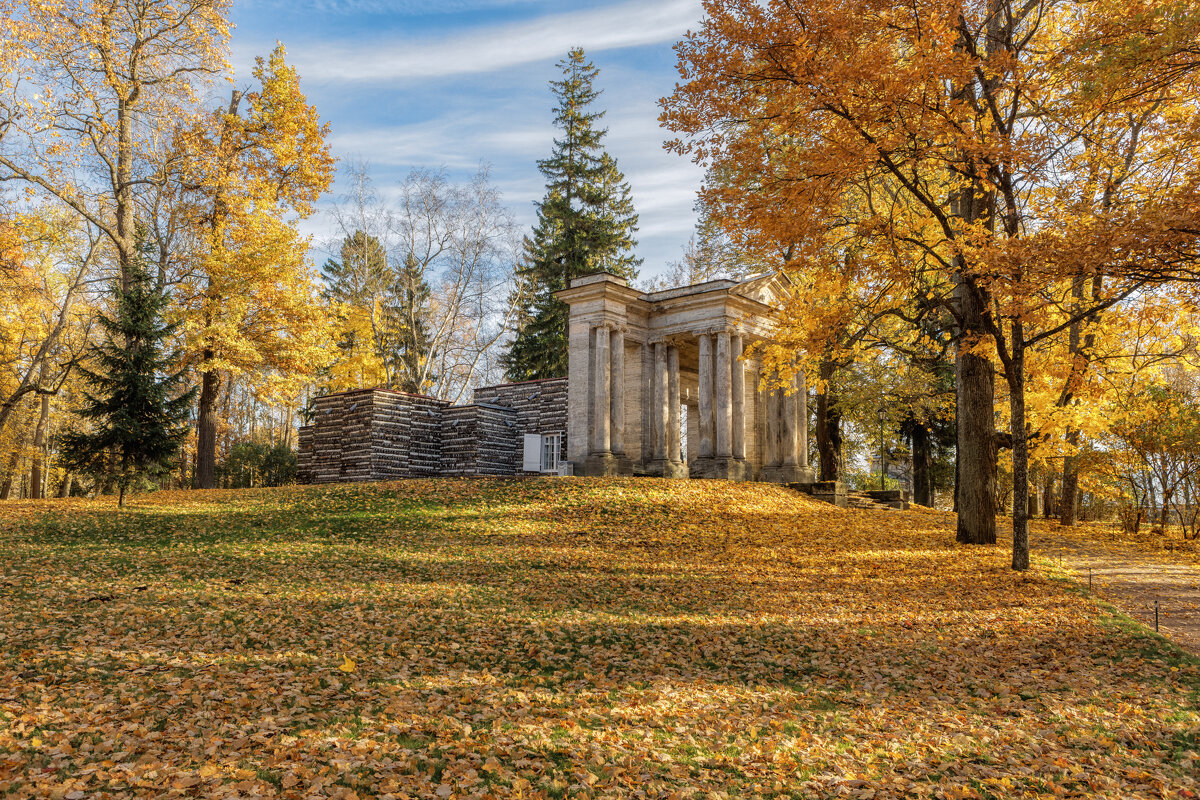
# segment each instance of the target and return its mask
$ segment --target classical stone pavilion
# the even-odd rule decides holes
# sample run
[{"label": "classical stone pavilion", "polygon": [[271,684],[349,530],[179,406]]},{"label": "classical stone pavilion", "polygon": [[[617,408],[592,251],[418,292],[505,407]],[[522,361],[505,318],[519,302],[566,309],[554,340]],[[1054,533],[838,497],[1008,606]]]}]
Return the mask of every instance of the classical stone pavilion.
[{"label": "classical stone pavilion", "polygon": [[764,387],[761,361],[745,355],[750,344],[771,335],[777,320],[773,304],[791,288],[783,275],[770,273],[743,281],[719,280],[652,293],[641,292],[614,275],[598,274],[578,278],[556,296],[570,305],[567,437],[567,457],[577,475],[643,474],[672,477],[702,477],[812,484],[814,477],[808,463],[806,390],[802,379],[787,391]]},{"label": "classical stone pavilion", "polygon": [[783,275],[768,274],[743,281],[719,280],[647,294],[606,273],[580,277],[557,296],[570,305],[568,377],[478,388],[466,406],[376,387],[316,398],[311,423],[300,429],[299,480],[316,483],[440,476],[551,474],[602,475],[633,474],[680,478],[702,477],[812,484],[814,471],[808,466],[806,391],[802,381],[784,392],[763,379],[762,366],[748,346],[771,335],[777,317],[773,304],[791,289]]}]

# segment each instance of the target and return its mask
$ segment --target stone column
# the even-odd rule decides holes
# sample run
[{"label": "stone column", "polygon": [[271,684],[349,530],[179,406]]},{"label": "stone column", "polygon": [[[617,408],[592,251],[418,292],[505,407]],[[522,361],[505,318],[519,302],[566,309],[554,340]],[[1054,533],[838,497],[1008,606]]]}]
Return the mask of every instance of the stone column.
[{"label": "stone column", "polygon": [[797,401],[797,397],[795,393],[782,396],[782,464],[791,467],[797,465]]},{"label": "stone column", "polygon": [[776,467],[780,464],[779,449],[779,433],[778,396],[777,391],[772,385],[763,391],[764,459],[764,467]]},{"label": "stone column", "polygon": [[611,420],[610,447],[614,455],[623,456],[625,452],[625,401],[624,396],[625,372],[624,331],[615,328],[611,335],[611,358],[610,381],[611,389],[610,416]]},{"label": "stone column", "polygon": [[641,346],[641,356],[642,360],[640,389],[641,403],[641,437],[642,459],[643,464],[647,463],[653,458],[654,402],[654,387],[653,346],[647,342]]},{"label": "stone column", "polygon": [[677,346],[671,345],[667,347],[668,375],[667,401],[668,405],[667,440],[667,456],[671,462],[678,463],[682,462],[681,449],[679,370],[679,355]]},{"label": "stone column", "polygon": [[746,456],[745,427],[745,375],[744,364],[741,360],[743,349],[743,337],[739,334],[734,334],[731,338],[731,381],[732,403],[732,456],[736,459],[745,460]]},{"label": "stone column", "polygon": [[714,455],[713,446],[714,425],[713,406],[713,373],[712,340],[709,334],[701,334],[698,338],[699,349],[698,378],[698,402],[699,418],[698,423],[699,439],[696,453],[699,458],[710,458]]},{"label": "stone column", "polygon": [[806,375],[799,373],[796,378],[797,388],[797,408],[798,446],[798,456],[799,466],[805,468],[809,467],[808,454],[808,415]]},{"label": "stone column", "polygon": [[595,454],[610,454],[610,399],[611,371],[609,329],[603,326],[599,326],[594,329],[594,363],[595,373],[593,387],[594,408],[593,413],[593,438],[592,449]]},{"label": "stone column", "polygon": [[654,396],[653,419],[654,460],[661,461],[667,459],[667,430],[669,422],[667,397],[668,391],[667,358],[667,348],[665,343],[657,341],[654,345]]},{"label": "stone column", "polygon": [[717,458],[730,458],[732,454],[731,386],[730,349],[730,336],[728,331],[718,331],[717,338],[714,388],[715,396],[715,453]]}]

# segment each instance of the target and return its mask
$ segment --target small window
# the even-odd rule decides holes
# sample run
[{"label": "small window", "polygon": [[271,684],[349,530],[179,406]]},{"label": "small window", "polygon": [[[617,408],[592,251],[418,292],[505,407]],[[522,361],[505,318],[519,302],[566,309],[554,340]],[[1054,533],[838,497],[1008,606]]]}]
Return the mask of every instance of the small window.
[{"label": "small window", "polygon": [[541,436],[541,471],[544,473],[553,473],[558,472],[561,435],[557,434],[546,434]]}]

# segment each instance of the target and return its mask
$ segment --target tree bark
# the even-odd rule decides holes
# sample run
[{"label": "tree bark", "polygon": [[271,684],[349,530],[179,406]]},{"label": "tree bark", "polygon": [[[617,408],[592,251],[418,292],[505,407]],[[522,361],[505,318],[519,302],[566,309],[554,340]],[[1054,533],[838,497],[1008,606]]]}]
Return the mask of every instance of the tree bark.
[{"label": "tree bark", "polygon": [[[202,382],[199,403],[195,484],[198,489],[215,489],[215,471],[217,424],[218,423],[216,406],[220,385],[220,378],[215,370],[207,369],[202,372]],[[205,362],[212,360],[212,351],[205,350]]]},{"label": "tree bark", "polygon": [[38,420],[35,428],[33,444],[34,452],[30,476],[30,499],[44,499],[44,477],[46,432],[50,409],[50,394],[43,393],[40,397],[41,401]]},{"label": "tree bark", "polygon": [[[958,449],[956,442],[954,462],[954,481],[953,490],[952,509],[953,513],[957,514],[959,509],[959,496],[960,476],[959,465],[960,463]],[[957,418],[956,420],[956,431],[957,429]]]},{"label": "tree bark", "polygon": [[1028,531],[1029,509],[1028,440],[1024,389],[1024,340],[1023,323],[1018,319],[1013,321],[1011,328],[1012,354],[1011,363],[1008,367],[1010,388],[1010,404],[1012,443],[1013,497],[1013,535],[1012,568],[1019,571],[1027,570],[1030,565]]},{"label": "tree bark", "polygon": [[58,490],[57,497],[61,499],[70,497],[74,481],[74,476],[68,472],[61,483]]},{"label": "tree bark", "polygon": [[0,501],[5,501],[10,499],[13,484],[19,462],[19,448],[15,448],[9,460],[3,481],[0,485]]},{"label": "tree bark", "polygon": [[[1059,521],[1062,526],[1072,526],[1076,524],[1077,516],[1078,482],[1078,456],[1071,455],[1064,458],[1061,497],[1059,507]],[[1067,442],[1070,447],[1077,446],[1079,437],[1077,431],[1072,430],[1067,433]]]},{"label": "tree bark", "polygon": [[1043,516],[1048,519],[1052,517],[1056,512],[1054,497],[1054,490],[1055,478],[1053,472],[1047,475],[1043,490]]},{"label": "tree bark", "polygon": [[931,474],[932,457],[931,453],[929,432],[920,422],[912,421],[910,428],[910,439],[913,462],[913,500],[918,504],[929,507],[933,507],[933,494]]},{"label": "tree bark", "polygon": [[816,394],[816,441],[821,481],[839,480],[840,474],[842,438],[840,429],[841,413],[837,406],[837,400],[831,390],[831,381],[835,370],[832,361],[823,360],[819,368],[824,391]]},{"label": "tree bark", "polygon": [[956,494],[958,509],[957,542],[969,544],[992,544],[996,542],[996,443],[994,419],[994,372],[989,358],[969,351],[983,338],[983,316],[986,307],[979,290],[970,279],[959,276],[955,287],[962,323],[955,359],[957,412],[956,417],[957,473]]}]

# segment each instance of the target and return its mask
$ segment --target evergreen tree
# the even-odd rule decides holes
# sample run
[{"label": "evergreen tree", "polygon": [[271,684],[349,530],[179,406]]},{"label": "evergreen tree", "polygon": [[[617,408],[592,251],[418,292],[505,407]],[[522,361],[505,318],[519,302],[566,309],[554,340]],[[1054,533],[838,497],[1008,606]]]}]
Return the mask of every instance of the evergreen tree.
[{"label": "evergreen tree", "polygon": [[426,280],[423,267],[413,254],[409,253],[398,273],[391,291],[392,299],[389,310],[395,329],[395,345],[390,355],[395,367],[389,371],[394,377],[395,386],[403,391],[422,394],[437,379],[427,367],[431,346],[428,324],[429,304],[432,290]]},{"label": "evergreen tree", "polygon": [[562,135],[555,138],[551,157],[537,163],[546,181],[546,194],[538,206],[537,223],[531,235],[525,238],[523,264],[517,269],[517,288],[513,297],[517,334],[503,361],[509,380],[524,380],[565,376],[567,369],[567,335],[568,307],[552,294],[567,287],[572,279],[601,270],[631,279],[636,277],[641,260],[633,256],[637,223],[629,186],[614,159],[602,148],[607,129],[597,127],[605,112],[591,108],[601,93],[593,85],[598,69],[585,59],[583,50],[575,47],[559,65],[564,77],[549,84],[558,101],[554,121]]},{"label": "evergreen tree", "polygon": [[[379,295],[389,283],[389,272],[385,250],[378,238],[361,230],[357,230],[344,238],[340,252],[340,260],[328,259],[321,269],[325,284],[323,294],[326,301],[339,303],[356,308],[371,309]],[[354,326],[347,325],[341,332],[337,345],[344,353],[353,354],[360,347],[375,347],[373,342],[358,342]]]},{"label": "evergreen tree", "polygon": [[69,470],[90,474],[105,482],[115,482],[119,491],[119,506],[124,506],[127,491],[139,479],[169,473],[188,432],[187,422],[197,390],[180,391],[186,380],[183,368],[171,371],[173,355],[164,352],[164,343],[179,326],[163,322],[163,312],[170,298],[159,290],[147,270],[144,249],[123,278],[113,279],[114,310],[112,316],[101,314],[98,319],[106,336],[95,352],[96,369],[80,369],[90,388],[78,416],[93,422],[90,431],[69,430],[61,439],[65,465]]}]

